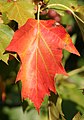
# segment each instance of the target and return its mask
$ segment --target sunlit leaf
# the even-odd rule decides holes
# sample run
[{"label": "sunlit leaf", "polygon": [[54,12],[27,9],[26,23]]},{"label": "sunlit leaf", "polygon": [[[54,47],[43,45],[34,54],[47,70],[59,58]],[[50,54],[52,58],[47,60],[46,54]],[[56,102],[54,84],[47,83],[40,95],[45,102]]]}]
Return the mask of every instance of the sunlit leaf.
[{"label": "sunlit leaf", "polygon": [[78,51],[76,49],[73,44],[71,39],[69,35],[66,31],[61,25],[57,26],[55,25],[55,21],[53,20],[40,20],[40,21],[33,19],[29,19],[26,24],[16,31],[12,40],[10,44],[7,48],[6,50],[10,51],[17,52],[21,60],[21,66],[17,76],[17,81],[20,80],[21,80],[22,84],[22,98],[30,98],[31,100],[34,104],[38,111],[45,95],[50,95],[50,90],[54,92],[55,92],[54,79],[54,75],[57,74],[65,74],[66,76],[66,73],[63,67],[61,62],[62,58],[62,49],[65,49],[72,53],[79,55]]},{"label": "sunlit leaf", "polygon": [[83,6],[79,6],[76,10],[77,11],[75,11],[78,16],[84,21],[84,4]]},{"label": "sunlit leaf", "polygon": [[6,48],[10,42],[14,33],[12,29],[6,25],[2,24],[0,24],[0,60],[2,60],[7,63],[7,62],[9,55],[7,54],[2,54],[4,53]]},{"label": "sunlit leaf", "polygon": [[81,116],[80,113],[77,113],[72,120],[81,120]]},{"label": "sunlit leaf", "polygon": [[8,16],[8,17],[10,20],[14,20],[18,22],[19,26],[21,26],[26,22],[28,18],[34,18],[34,7],[32,3],[32,2],[29,1],[28,3],[28,0],[16,0],[18,1],[4,2],[2,9],[1,7],[1,11],[3,12],[6,12]]},{"label": "sunlit leaf", "polygon": [[[64,115],[62,111],[62,105],[61,107],[62,101],[63,100],[59,97],[56,96],[58,95],[51,94],[50,98],[52,99],[49,100],[49,120],[58,120],[59,119],[60,120],[60,115],[62,119],[63,120],[65,120],[64,116],[63,118]],[[53,102],[53,100],[54,99],[57,101]],[[51,97],[52,97],[53,98],[51,98]]]}]

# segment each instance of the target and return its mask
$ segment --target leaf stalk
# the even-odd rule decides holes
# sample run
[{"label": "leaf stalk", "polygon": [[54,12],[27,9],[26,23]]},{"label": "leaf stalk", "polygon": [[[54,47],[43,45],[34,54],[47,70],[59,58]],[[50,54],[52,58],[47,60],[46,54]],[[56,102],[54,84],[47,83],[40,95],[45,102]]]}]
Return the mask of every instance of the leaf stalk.
[{"label": "leaf stalk", "polygon": [[70,11],[73,15],[74,17],[78,19],[83,23],[84,23],[84,22],[80,17],[75,14],[73,10],[66,6],[62,4],[51,4],[46,6],[49,8],[55,6],[57,6],[65,8],[65,9]]},{"label": "leaf stalk", "polygon": [[38,6],[37,17],[38,23],[39,23],[40,11],[40,4],[38,2]]}]

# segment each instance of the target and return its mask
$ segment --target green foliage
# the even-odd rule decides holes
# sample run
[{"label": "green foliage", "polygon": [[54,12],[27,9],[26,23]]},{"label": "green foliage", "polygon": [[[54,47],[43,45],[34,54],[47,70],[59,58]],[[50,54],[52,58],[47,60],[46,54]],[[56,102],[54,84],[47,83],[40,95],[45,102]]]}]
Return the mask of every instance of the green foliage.
[{"label": "green foliage", "polygon": [[16,0],[18,1],[4,2],[3,3],[1,8],[1,12],[4,13],[5,12],[10,20],[14,20],[18,22],[19,26],[21,26],[26,22],[28,18],[34,18],[34,8],[32,2],[28,2],[27,0]]},{"label": "green foliage", "polygon": [[[62,120],[64,119],[64,113],[63,115],[62,109],[61,102],[62,104],[62,99],[56,95],[52,94],[51,95],[49,101],[49,120],[57,120],[61,118],[63,118]],[[52,97],[53,98],[57,101],[53,102],[53,101]],[[61,116],[61,117],[60,118],[60,116]]]},{"label": "green foliage", "polygon": [[78,0],[69,0],[67,3],[67,0],[58,0],[60,1],[54,0],[50,0],[49,3],[50,4],[60,4],[68,7],[72,9],[73,9],[73,6],[76,7],[78,6],[77,1]]},{"label": "green foliage", "polygon": [[[76,20],[79,26],[82,33],[83,38],[84,40],[84,3],[83,6],[80,6],[76,9],[75,14],[79,17],[75,17]],[[79,20],[79,18],[80,18],[80,19]]]},{"label": "green foliage", "polygon": [[84,115],[81,116],[79,112],[74,116],[75,117],[71,120],[84,120]]},{"label": "green foliage", "polygon": [[8,57],[9,59],[9,54],[4,54],[6,48],[10,42],[13,36],[13,32],[14,33],[12,29],[8,26],[3,24],[0,24],[0,60],[2,60],[7,63]]}]

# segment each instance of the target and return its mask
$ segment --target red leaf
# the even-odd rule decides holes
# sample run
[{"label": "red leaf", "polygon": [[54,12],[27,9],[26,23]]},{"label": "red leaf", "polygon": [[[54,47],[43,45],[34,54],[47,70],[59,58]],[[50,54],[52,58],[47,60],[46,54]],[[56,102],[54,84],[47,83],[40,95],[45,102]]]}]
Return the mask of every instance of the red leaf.
[{"label": "red leaf", "polygon": [[31,100],[34,104],[38,111],[45,95],[49,95],[50,94],[50,90],[54,92],[55,92],[54,78],[55,74],[67,74],[62,66],[61,62],[62,56],[62,49],[65,49],[69,51],[78,55],[80,54],[78,52],[72,43],[70,37],[63,27],[61,25],[57,26],[54,23],[56,22],[53,20],[41,20],[38,22],[37,20],[33,19],[29,19],[26,24],[16,31],[12,40],[10,44],[7,48],[6,50],[11,51],[17,52],[20,57],[22,63],[19,71],[17,77],[17,81],[20,80],[21,80],[22,84],[22,98],[30,98]]}]

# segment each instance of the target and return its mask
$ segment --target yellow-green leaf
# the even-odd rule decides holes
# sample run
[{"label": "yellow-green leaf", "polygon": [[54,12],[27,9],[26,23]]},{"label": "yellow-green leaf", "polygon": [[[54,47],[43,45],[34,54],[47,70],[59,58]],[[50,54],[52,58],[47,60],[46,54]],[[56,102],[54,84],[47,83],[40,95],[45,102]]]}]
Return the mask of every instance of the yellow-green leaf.
[{"label": "yellow-green leaf", "polygon": [[82,18],[83,22],[84,20],[84,4],[83,6],[79,6],[76,10],[76,14],[81,18]]},{"label": "yellow-green leaf", "polygon": [[[56,103],[55,103],[51,100],[48,102],[50,103],[49,110],[49,120],[58,120],[59,119],[60,120],[60,115],[62,119],[63,120],[65,120],[64,115],[62,111],[62,105],[61,107],[62,101],[63,100],[59,97],[58,96]],[[54,95],[53,98],[56,99],[56,98],[54,98],[55,96],[56,97],[56,95]]]},{"label": "yellow-green leaf", "polygon": [[21,26],[26,22],[28,18],[34,18],[34,8],[33,3],[27,0],[16,0],[18,1],[4,2],[4,4],[2,8],[1,7],[2,12],[6,12],[8,16],[8,17],[10,20],[14,20],[18,22],[19,26]]},{"label": "yellow-green leaf", "polygon": [[74,116],[75,117],[71,120],[80,120],[81,118],[81,116],[79,112]]},{"label": "yellow-green leaf", "polygon": [[9,26],[2,24],[0,24],[0,60],[3,60],[6,64],[9,56],[9,54],[2,54],[4,53],[6,48],[10,42],[12,38],[14,32],[13,31]]}]

